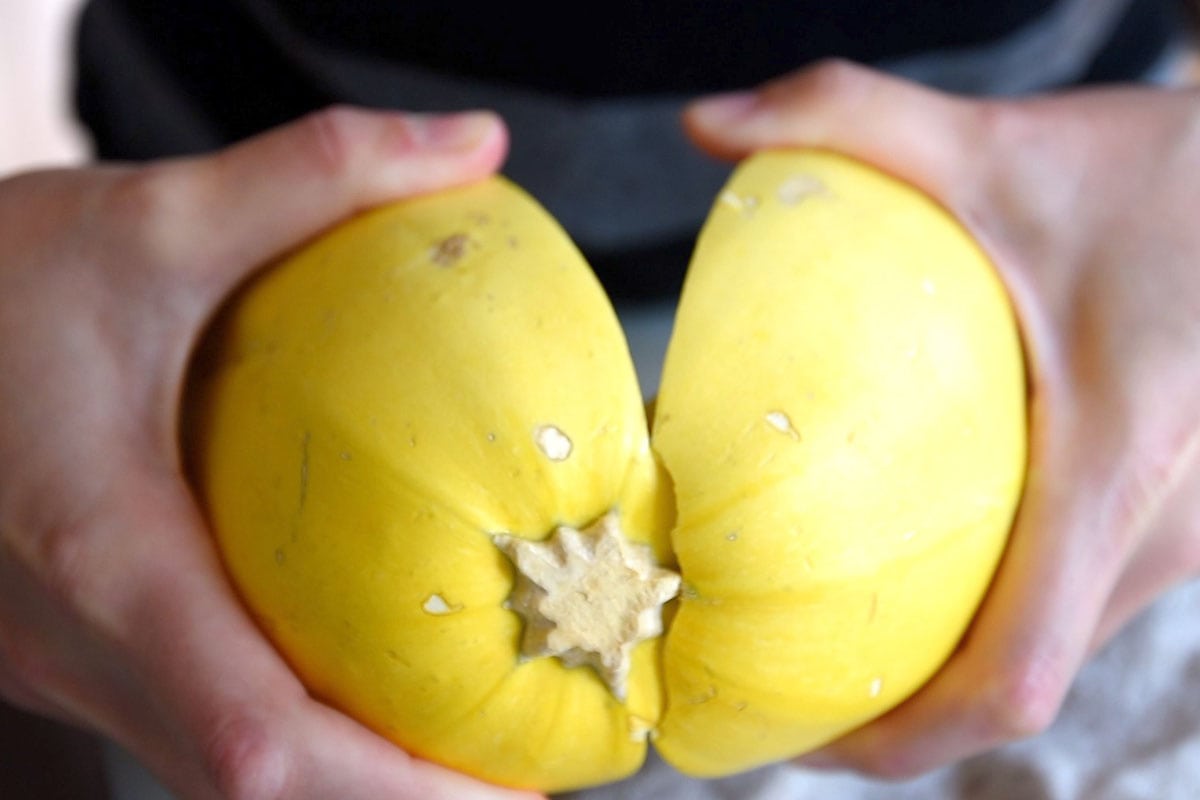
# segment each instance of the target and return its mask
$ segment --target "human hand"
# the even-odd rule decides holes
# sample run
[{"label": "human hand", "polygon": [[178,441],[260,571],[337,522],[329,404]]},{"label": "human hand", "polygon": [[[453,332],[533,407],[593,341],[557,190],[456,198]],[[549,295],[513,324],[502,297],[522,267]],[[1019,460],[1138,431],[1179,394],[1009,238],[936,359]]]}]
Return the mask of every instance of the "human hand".
[{"label": "human hand", "polygon": [[800,760],[807,765],[848,768],[883,777],[908,777],[1038,732],[1051,724],[1078,670],[1127,620],[1173,584],[1200,572],[1200,224],[1200,93],[1123,87],[1020,100],[973,100],[951,97],[844,63],[829,63],[779,79],[751,92],[710,98],[688,108],[684,126],[702,149],[732,159],[766,147],[804,145],[842,151],[917,185],[953,212],[990,253],[1012,296],[1028,350],[1031,399],[1031,460],[1026,491],[1006,555],[974,624],[952,658],[925,688],[884,717]]},{"label": "human hand", "polygon": [[516,797],[410,756],[310,697],[240,607],[228,583],[182,474],[177,436],[178,407],[189,356],[217,306],[254,269],[358,208],[479,178],[495,170],[507,149],[504,128],[491,114],[426,117],[342,110],[328,111],[208,157],[176,160],[143,167],[113,166],[22,175],[0,183],[0,694],[21,707],[105,733],[134,753],[182,797],[319,799]]}]

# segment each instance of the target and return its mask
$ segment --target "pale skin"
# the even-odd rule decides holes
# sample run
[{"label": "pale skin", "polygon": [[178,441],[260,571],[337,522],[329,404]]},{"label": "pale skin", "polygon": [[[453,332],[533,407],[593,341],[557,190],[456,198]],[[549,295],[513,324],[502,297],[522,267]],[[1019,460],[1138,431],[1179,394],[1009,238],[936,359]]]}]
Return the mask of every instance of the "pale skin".
[{"label": "pale skin", "polygon": [[[309,696],[245,615],[225,579],[180,469],[176,413],[188,356],[211,315],[237,284],[265,263],[359,208],[484,177],[500,165],[507,145],[503,124],[493,116],[423,117],[341,110],[320,114],[208,157],[154,164],[26,174],[0,184],[0,597],[0,695],[11,703],[106,734],[125,745],[183,798],[446,798],[531,796],[494,789],[409,756]],[[890,714],[805,760],[886,777],[911,776],[1040,731],[1051,723],[1077,671],[1133,614],[1200,567],[1200,224],[1200,95],[1181,91],[1105,90],[1020,102],[959,100],[844,64],[827,64],[780,79],[754,92],[691,106],[684,125],[701,148],[730,159],[770,145],[816,145],[856,155],[920,186],[958,215],[992,255],[1012,294],[1030,355],[1032,455],[1029,485],[1007,556],[974,627],[946,668],[920,693]]]}]

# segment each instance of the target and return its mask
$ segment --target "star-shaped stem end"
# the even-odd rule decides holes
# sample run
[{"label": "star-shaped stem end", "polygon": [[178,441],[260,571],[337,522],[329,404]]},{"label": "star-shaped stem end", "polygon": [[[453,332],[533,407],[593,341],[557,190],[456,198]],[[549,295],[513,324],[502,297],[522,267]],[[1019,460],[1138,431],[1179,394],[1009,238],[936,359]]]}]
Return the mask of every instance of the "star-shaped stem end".
[{"label": "star-shaped stem end", "polygon": [[525,623],[521,654],[526,657],[556,656],[567,666],[587,665],[596,670],[619,701],[626,697],[632,650],[637,643],[662,634],[662,605],[678,594],[681,576],[656,565],[649,547],[628,542],[621,531],[616,511],[611,511],[584,530],[561,525],[544,541],[532,541],[501,533],[492,539],[516,567],[516,581],[510,600],[511,609],[521,615]]}]

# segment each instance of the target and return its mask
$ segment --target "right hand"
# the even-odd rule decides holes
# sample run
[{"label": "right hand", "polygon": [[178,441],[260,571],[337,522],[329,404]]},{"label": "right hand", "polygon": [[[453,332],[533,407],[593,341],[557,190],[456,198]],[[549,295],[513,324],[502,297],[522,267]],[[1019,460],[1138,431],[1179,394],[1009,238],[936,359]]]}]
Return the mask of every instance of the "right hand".
[{"label": "right hand", "polygon": [[954,97],[847,62],[828,62],[769,82],[753,92],[708,99],[690,109],[685,122],[694,140],[712,154],[735,159],[765,147],[823,147],[858,158],[919,187],[957,216],[989,253],[1011,296],[1023,332],[1029,370],[1030,462],[1021,508],[990,591],[957,651],[927,685],[894,710],[803,759],[803,764],[855,770],[884,778],[908,778],[1041,732],[1051,724],[1082,665],[1131,618],[1172,586],[1200,575],[1200,230],[1194,217],[1200,202],[1200,92],[1144,87],[1102,87],[1015,99]]},{"label": "right hand", "polygon": [[178,404],[190,354],[219,304],[255,269],[348,215],[367,206],[485,177],[497,168],[506,151],[506,132],[492,114],[428,117],[340,109],[319,114],[210,156],[168,161],[142,167],[111,166],[20,175],[0,183],[0,696],[12,704],[108,735],[133,753],[181,797],[302,800],[514,798],[527,795],[494,789],[408,754],[311,697],[241,607],[222,570],[203,519],[184,480],[177,437]]}]

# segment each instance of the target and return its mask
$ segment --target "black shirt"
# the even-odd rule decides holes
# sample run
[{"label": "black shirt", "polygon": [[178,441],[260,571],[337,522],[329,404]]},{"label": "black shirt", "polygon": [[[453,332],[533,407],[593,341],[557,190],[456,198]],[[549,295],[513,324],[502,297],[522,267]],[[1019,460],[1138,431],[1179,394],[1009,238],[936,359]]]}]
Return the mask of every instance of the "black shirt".
[{"label": "black shirt", "polygon": [[702,92],[748,87],[829,55],[850,58],[955,92],[1022,93],[1092,81],[1138,79],[1150,71],[1182,27],[1176,0],[1032,0],[931,2],[927,0],[780,0],[539,3],[457,2],[426,0],[91,0],[81,17],[78,33],[77,104],[102,159],[141,159],[213,149],[334,102],[423,110],[492,107],[504,114],[513,132],[513,150],[505,171],[546,204],[579,243],[611,290],[619,294],[670,291],[677,285],[691,240],[727,170],[694,152],[677,129],[677,111],[684,100]]}]

